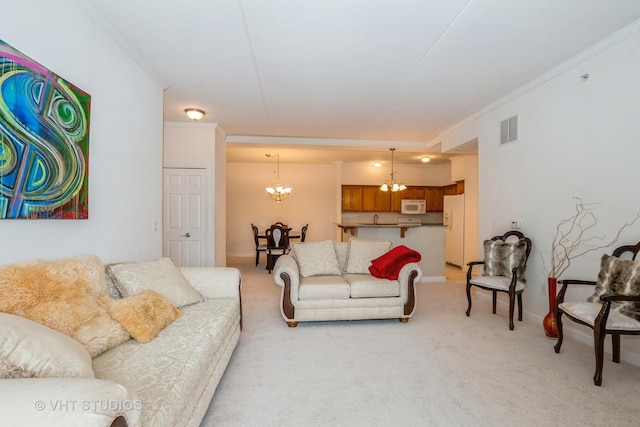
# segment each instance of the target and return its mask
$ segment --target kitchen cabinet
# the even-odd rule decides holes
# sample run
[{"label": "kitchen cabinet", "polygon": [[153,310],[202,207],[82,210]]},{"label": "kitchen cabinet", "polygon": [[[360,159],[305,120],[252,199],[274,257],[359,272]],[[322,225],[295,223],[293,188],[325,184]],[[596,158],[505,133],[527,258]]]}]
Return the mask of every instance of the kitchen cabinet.
[{"label": "kitchen cabinet", "polygon": [[342,185],[342,212],[362,212],[362,186],[358,185]]},{"label": "kitchen cabinet", "polygon": [[426,212],[443,212],[443,199],[444,195],[455,195],[464,193],[464,181],[459,182],[446,186],[409,186],[406,190],[399,192],[384,192],[380,190],[378,186],[364,185],[342,185],[342,212],[401,212],[401,199],[421,199],[426,201]]},{"label": "kitchen cabinet", "polygon": [[391,207],[391,198],[390,193],[381,191],[379,186],[362,186],[362,211],[369,212],[389,212]]}]

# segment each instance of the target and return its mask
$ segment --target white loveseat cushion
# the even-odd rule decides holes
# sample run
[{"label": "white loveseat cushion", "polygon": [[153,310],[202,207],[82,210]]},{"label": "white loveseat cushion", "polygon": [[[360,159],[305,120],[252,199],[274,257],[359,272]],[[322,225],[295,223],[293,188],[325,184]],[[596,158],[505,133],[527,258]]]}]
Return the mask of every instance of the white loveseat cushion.
[{"label": "white loveseat cushion", "polygon": [[350,285],[340,276],[315,276],[313,277],[301,278],[299,288],[299,300],[324,299],[350,299]]},{"label": "white loveseat cushion", "polygon": [[[593,326],[596,318],[602,308],[602,304],[593,302],[571,302],[559,304],[559,307],[566,313]],[[610,310],[606,326],[607,329],[620,330],[640,330],[640,321],[620,313],[616,311]]]},{"label": "white loveseat cushion", "polygon": [[301,277],[307,277],[323,275],[340,275],[341,273],[334,247],[333,241],[329,240],[306,243],[298,243],[293,246],[293,251],[299,267]]},{"label": "white loveseat cushion", "polygon": [[382,278],[376,278],[372,276],[363,274],[345,274],[344,279],[350,284],[351,292],[351,298],[384,297],[398,297],[400,294],[400,286],[398,280],[390,280]]},{"label": "white loveseat cushion", "polygon": [[390,250],[392,243],[391,241],[376,241],[361,239],[355,239],[351,238],[349,242],[349,253],[346,268],[346,273],[359,274],[370,274],[369,269],[372,260],[377,258]]}]

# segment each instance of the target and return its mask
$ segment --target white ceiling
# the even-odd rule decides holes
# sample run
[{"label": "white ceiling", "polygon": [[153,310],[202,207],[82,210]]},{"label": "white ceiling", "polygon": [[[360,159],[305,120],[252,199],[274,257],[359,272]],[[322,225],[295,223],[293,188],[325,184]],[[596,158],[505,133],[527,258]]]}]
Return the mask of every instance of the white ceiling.
[{"label": "white ceiling", "polygon": [[[265,152],[280,151],[283,163],[305,158],[312,162],[333,160],[368,161],[389,154],[388,147],[397,147],[398,162],[411,162],[428,153],[435,157],[433,164],[448,156],[440,154],[437,135],[640,18],[640,1],[624,0],[191,0],[76,0],[117,42],[166,88],[164,99],[165,122],[188,122],[183,109],[194,106],[208,112],[202,122],[217,123],[229,135],[229,161],[263,160]],[[352,148],[333,150],[336,145]]]}]

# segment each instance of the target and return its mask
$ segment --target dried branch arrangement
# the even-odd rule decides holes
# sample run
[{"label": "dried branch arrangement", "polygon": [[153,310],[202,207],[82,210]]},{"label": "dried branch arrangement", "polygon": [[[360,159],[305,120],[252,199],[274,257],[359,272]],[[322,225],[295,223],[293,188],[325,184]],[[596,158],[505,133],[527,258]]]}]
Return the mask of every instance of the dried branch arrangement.
[{"label": "dried branch arrangement", "polygon": [[543,258],[543,265],[548,272],[549,277],[558,277],[569,268],[572,260],[593,251],[609,247],[615,243],[619,238],[623,230],[636,222],[640,217],[640,211],[633,220],[620,227],[613,239],[606,243],[602,243],[593,246],[592,242],[605,242],[605,236],[589,236],[589,231],[594,228],[597,223],[597,219],[593,212],[595,203],[585,204],[582,199],[578,197],[573,197],[576,199],[575,214],[570,217],[560,221],[556,228],[556,233],[551,245],[551,270],[547,269]]}]

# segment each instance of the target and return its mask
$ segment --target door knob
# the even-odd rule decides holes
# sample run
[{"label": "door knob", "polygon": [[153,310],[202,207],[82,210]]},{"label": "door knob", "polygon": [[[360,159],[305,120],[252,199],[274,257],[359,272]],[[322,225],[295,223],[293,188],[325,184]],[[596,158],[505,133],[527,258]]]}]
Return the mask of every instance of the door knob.
[{"label": "door knob", "polygon": [[190,237],[190,233],[188,231],[187,233],[180,236],[185,237],[189,238]]}]

